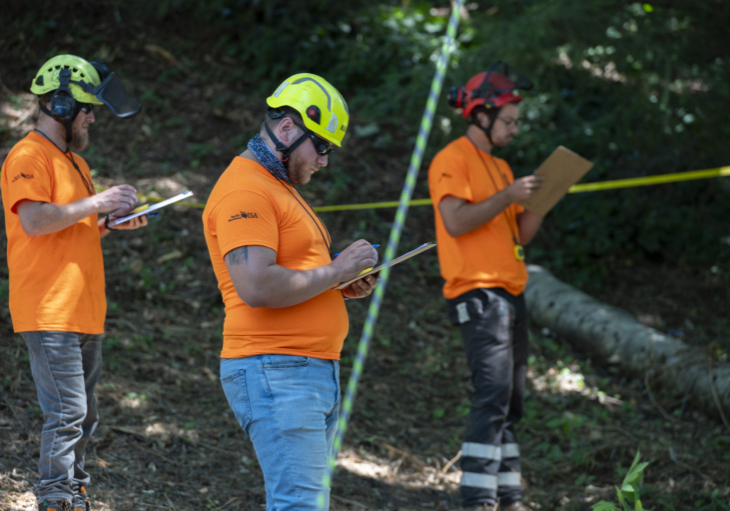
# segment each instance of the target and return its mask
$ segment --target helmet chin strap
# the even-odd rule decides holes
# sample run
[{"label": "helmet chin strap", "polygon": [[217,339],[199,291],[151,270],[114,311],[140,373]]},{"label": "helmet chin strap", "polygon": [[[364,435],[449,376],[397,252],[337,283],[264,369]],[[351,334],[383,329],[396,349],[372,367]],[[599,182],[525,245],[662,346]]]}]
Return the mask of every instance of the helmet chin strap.
[{"label": "helmet chin strap", "polygon": [[308,138],[308,135],[306,133],[299,137],[292,145],[288,147],[277,138],[269,127],[266,121],[263,123],[269,137],[275,144],[275,150],[281,152],[283,156],[282,161],[283,164],[288,167],[289,158],[292,152]]},{"label": "helmet chin strap", "polygon": [[[489,141],[490,145],[495,146],[491,137],[491,130],[495,119],[491,119],[487,127],[483,127],[480,122],[478,117],[474,114],[472,124],[476,126],[483,131]],[[489,116],[486,117],[489,119]]]}]

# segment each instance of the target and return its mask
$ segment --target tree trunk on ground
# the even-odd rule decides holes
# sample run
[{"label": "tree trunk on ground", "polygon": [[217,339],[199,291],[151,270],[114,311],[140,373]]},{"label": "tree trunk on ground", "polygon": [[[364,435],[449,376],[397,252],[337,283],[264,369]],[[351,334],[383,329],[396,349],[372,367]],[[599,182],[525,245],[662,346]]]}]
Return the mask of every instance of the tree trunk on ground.
[{"label": "tree trunk on ground", "polygon": [[[528,270],[530,278],[525,293],[528,309],[533,320],[541,326],[546,327],[581,350],[601,355],[630,373],[644,377],[651,372],[661,374],[663,378],[676,392],[689,395],[694,406],[715,416],[721,413],[720,406],[724,409],[724,422],[730,416],[730,363],[712,363],[707,353],[641,324],[634,316],[618,308],[604,304],[554,277],[550,272],[540,266],[529,265]],[[714,390],[710,380],[710,370],[714,384]]]}]

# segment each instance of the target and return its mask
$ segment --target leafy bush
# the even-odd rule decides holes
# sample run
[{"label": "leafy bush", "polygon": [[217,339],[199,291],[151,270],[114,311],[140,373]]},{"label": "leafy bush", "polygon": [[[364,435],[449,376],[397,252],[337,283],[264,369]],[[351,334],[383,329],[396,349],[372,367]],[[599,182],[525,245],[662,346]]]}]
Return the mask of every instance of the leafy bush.
[{"label": "leafy bush", "polygon": [[620,488],[616,486],[617,497],[619,502],[619,506],[605,501],[601,501],[592,506],[592,511],[630,511],[629,504],[634,504],[634,511],[640,511],[644,509],[639,498],[639,486],[643,478],[643,472],[649,462],[639,463],[640,457],[640,453],[638,450],[635,458],[624,479]]},{"label": "leafy bush", "polygon": [[[560,143],[595,162],[587,181],[634,177],[730,165],[728,109],[730,102],[730,57],[724,31],[730,20],[730,7],[718,0],[695,4],[671,0],[660,5],[592,0],[499,0],[468,3],[469,18],[461,21],[457,45],[444,86],[459,85],[497,60],[507,61],[535,81],[535,90],[524,95],[522,132],[511,146],[497,153],[509,161],[518,175],[530,172]],[[228,80],[244,80],[264,94],[289,74],[305,70],[323,75],[345,94],[354,113],[357,141],[405,167],[413,143],[449,15],[448,2],[277,0],[263,2],[256,0],[165,0],[152,4],[133,0],[123,7],[150,21],[166,21],[189,27],[198,46],[241,64],[226,71]],[[555,208],[530,255],[557,270],[569,267],[577,280],[600,278],[606,271],[600,260],[630,256],[656,261],[685,259],[692,263],[719,263],[730,261],[730,248],[718,241],[727,234],[724,219],[730,215],[729,187],[718,180],[704,181],[570,196]],[[398,179],[371,192],[358,180],[338,177],[331,172],[327,195],[333,203],[395,199],[401,183]],[[447,142],[462,133],[465,125],[459,115],[449,109],[442,94],[424,165]],[[428,193],[423,177],[415,192],[421,197]],[[383,172],[378,172],[367,179],[383,179]],[[424,213],[417,218],[430,223],[431,217]]]}]

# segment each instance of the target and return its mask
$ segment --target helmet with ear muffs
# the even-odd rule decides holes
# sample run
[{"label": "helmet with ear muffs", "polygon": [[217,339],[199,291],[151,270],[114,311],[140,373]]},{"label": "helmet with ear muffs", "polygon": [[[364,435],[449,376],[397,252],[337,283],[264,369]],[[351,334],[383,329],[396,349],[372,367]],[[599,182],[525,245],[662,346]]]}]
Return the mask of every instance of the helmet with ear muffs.
[{"label": "helmet with ear muffs", "polygon": [[31,92],[39,96],[54,91],[50,110],[41,104],[41,110],[45,113],[66,126],[67,137],[70,141],[70,125],[81,110],[83,103],[99,105],[105,104],[115,116],[123,118],[134,116],[141,109],[141,105],[127,93],[120,79],[102,62],[90,62],[73,55],[59,55],[49,60],[39,69],[31,85]]}]

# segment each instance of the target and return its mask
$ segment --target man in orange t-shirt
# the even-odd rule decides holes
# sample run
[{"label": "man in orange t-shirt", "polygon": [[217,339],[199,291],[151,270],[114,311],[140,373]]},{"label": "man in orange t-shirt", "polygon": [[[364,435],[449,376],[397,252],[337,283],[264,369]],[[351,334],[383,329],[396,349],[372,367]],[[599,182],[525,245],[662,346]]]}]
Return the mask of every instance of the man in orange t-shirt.
[{"label": "man in orange t-shirt", "polygon": [[[135,188],[121,184],[96,195],[88,164],[77,153],[88,146],[88,128],[95,121],[93,105],[107,104],[117,116],[130,116],[140,105],[127,95],[118,79],[100,63],[91,63],[72,55],[61,55],[46,62],[34,78],[31,91],[38,95],[41,112],[35,129],[13,147],[4,162],[0,179],[8,242],[7,254],[10,290],[9,303],[14,331],[20,333],[28,347],[32,372],[45,422],[41,437],[39,479],[35,488],[39,511],[59,510],[90,511],[85,487],[91,478],[84,470],[84,450],[98,422],[94,390],[101,368],[101,343],[106,311],[104,272],[100,239],[109,233],[108,220],[128,213],[136,202]],[[112,229],[133,229],[146,225],[146,218],[140,217]],[[100,212],[115,212],[105,218],[97,218]],[[109,98],[108,90],[115,90]]]},{"label": "man in orange t-shirt", "polygon": [[[377,262],[376,250],[365,240],[356,241],[334,258],[328,230],[295,186],[307,184],[316,170],[326,165],[333,145],[340,146],[350,120],[346,103],[337,90],[321,77],[311,74],[297,74],[285,80],[267,100],[268,113],[260,134],[250,139],[247,150],[234,160],[217,181],[203,213],[205,237],[226,310],[220,373],[223,389],[240,425],[251,438],[264,475],[268,511],[328,509],[329,491],[322,492],[322,485],[337,426],[340,396],[338,359],[349,326],[344,298],[363,298],[371,293],[377,280],[372,276],[359,280],[340,291],[333,287],[356,276]],[[325,507],[317,507],[321,498]]]},{"label": "man in orange t-shirt", "polygon": [[522,502],[519,451],[514,425],[521,418],[527,362],[528,337],[523,292],[527,279],[522,245],[528,244],[541,225],[542,217],[518,205],[541,187],[543,177],[530,176],[515,180],[508,163],[491,155],[492,149],[507,146],[517,132],[520,96],[514,94],[514,89],[529,89],[533,85],[500,62],[487,71],[472,77],[464,88],[452,89],[449,99],[452,106],[463,108],[463,115],[470,123],[465,136],[454,141],[437,154],[429,168],[429,186],[435,213],[439,260],[445,284],[443,290],[451,322],[460,327],[475,390],[465,428],[461,465],[462,469],[461,490],[463,504],[466,509],[520,511],[529,510]]}]

